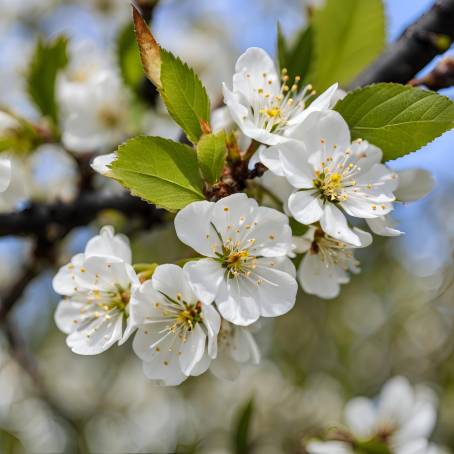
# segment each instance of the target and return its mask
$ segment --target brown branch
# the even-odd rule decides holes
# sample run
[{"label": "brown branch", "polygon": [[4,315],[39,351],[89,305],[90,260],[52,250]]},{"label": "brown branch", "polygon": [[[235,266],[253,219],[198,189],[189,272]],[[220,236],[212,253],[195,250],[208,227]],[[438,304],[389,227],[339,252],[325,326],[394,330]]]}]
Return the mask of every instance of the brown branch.
[{"label": "brown branch", "polygon": [[415,78],[408,83],[413,86],[424,86],[434,91],[454,86],[454,57],[446,57],[438,63],[436,67],[425,76],[420,78]]},{"label": "brown branch", "polygon": [[161,222],[163,217],[163,211],[139,199],[128,194],[120,195],[104,195],[90,192],[83,193],[71,203],[58,202],[51,204],[34,203],[20,212],[0,215],[0,236],[5,235],[25,236],[30,235],[40,235],[53,243],[56,238],[60,237],[62,232],[66,232],[76,227],[88,224],[103,210],[111,209],[116,210],[129,217],[140,217],[147,226]]},{"label": "brown branch", "polygon": [[406,83],[414,78],[416,74],[432,61],[434,57],[446,51],[454,40],[454,0],[437,0],[429,11],[419,18],[414,24],[407,28],[398,40],[390,46],[388,50],[369,68],[354,81],[350,88],[354,88],[378,82],[389,82]]}]

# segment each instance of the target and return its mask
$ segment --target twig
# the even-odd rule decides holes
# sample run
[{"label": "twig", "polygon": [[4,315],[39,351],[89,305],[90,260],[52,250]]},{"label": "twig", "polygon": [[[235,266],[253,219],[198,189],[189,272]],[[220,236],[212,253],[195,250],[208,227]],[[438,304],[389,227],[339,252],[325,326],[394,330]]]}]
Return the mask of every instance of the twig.
[{"label": "twig", "polygon": [[352,83],[350,89],[378,82],[388,82],[407,83],[437,55],[447,50],[454,39],[454,0],[437,0],[430,10],[418,19],[414,24],[407,28],[398,40],[390,46],[388,50],[369,68],[364,72]]},{"label": "twig", "polygon": [[78,226],[85,225],[93,220],[99,212],[108,209],[116,210],[127,216],[139,216],[148,226],[162,222],[163,212],[152,205],[128,194],[120,195],[103,195],[91,193],[83,193],[71,203],[58,202],[51,204],[34,203],[22,211],[13,213],[0,215],[0,235],[13,235],[20,236],[40,234],[51,241],[61,235],[62,230],[66,231]]},{"label": "twig", "polygon": [[425,76],[420,78],[415,78],[408,83],[413,86],[424,86],[432,90],[438,90],[454,86],[454,57],[446,57],[440,61],[434,69]]}]

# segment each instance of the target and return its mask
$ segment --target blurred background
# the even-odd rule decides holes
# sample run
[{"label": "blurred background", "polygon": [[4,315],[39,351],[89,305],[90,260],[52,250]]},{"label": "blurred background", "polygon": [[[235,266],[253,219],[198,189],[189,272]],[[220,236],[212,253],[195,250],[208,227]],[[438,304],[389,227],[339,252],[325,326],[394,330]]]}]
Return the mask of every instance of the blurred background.
[{"label": "blurred background", "polygon": [[[18,351],[11,353],[6,336],[0,333],[0,453],[38,452],[168,452],[233,453],[244,428],[249,401],[253,400],[249,438],[256,453],[304,453],[303,440],[340,421],[344,402],[356,395],[374,396],[389,377],[399,374],[432,387],[439,397],[439,413],[433,441],[454,450],[454,270],[452,264],[454,240],[454,169],[453,130],[422,150],[390,164],[396,169],[419,167],[432,171],[437,183],[434,192],[415,204],[398,208],[396,214],[404,237],[375,240],[373,246],[358,254],[364,271],[344,287],[340,297],[329,302],[301,294],[294,309],[288,315],[263,323],[257,337],[264,358],[259,366],[245,366],[237,382],[223,382],[208,374],[191,379],[175,389],[153,387],[143,375],[140,362],[132,353],[130,343],[95,357],[76,356],[66,347],[64,335],[57,330],[52,318],[58,298],[51,289],[52,269],[33,280],[12,313],[12,323],[20,335]],[[274,54],[277,20],[289,37],[305,23],[307,2],[303,0],[162,0],[155,11],[152,27],[160,43],[190,63],[201,76],[213,100],[221,98],[221,81],[230,82],[236,57],[249,46],[260,46]],[[31,119],[38,117],[25,92],[23,78],[37,36],[53,37],[64,32],[70,39],[71,48],[88,40],[105,52],[115,54],[116,35],[130,20],[131,9],[128,0],[0,0],[0,103]],[[186,253],[170,225],[132,236],[134,262],[167,261]],[[29,256],[30,242],[17,238],[0,238],[0,290],[7,288]],[[393,42],[404,28],[432,4],[432,0],[387,0],[388,38]],[[102,224],[112,223],[120,229],[127,227],[127,219],[107,211],[92,225],[72,231],[61,251],[62,264],[79,251]],[[155,115],[149,118],[146,129],[156,134],[176,134],[168,123]],[[46,190],[59,189],[62,180],[57,178]],[[27,355],[28,370],[23,369],[20,355]],[[67,168],[54,170],[67,179]],[[38,165],[48,165],[43,157]],[[444,90],[452,97],[454,90]]]}]

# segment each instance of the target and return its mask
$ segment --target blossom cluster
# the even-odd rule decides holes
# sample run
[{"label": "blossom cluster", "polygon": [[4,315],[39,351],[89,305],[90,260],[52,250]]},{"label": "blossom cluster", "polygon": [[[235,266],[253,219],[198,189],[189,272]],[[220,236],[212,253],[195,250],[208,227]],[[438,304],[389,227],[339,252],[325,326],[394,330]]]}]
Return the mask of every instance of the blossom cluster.
[{"label": "blossom cluster", "polygon": [[[282,203],[282,211],[262,205],[244,193],[233,194],[216,201],[200,201],[191,203],[177,213],[174,222],[178,238],[198,254],[180,266],[176,264],[152,264],[141,270],[133,265],[128,238],[114,234],[113,227],[104,227],[70,263],[62,267],[54,279],[54,288],[62,297],[55,316],[58,327],[68,335],[67,344],[77,354],[99,354],[116,343],[121,344],[134,334],[133,350],[142,361],[145,376],[160,384],[177,385],[190,376],[198,375],[209,369],[221,377],[234,378],[239,372],[239,363],[259,361],[260,354],[252,333],[260,318],[281,316],[291,310],[295,303],[298,279],[304,292],[324,298],[337,297],[341,285],[349,282],[350,274],[361,271],[353,250],[371,245],[372,234],[357,226],[362,219],[374,234],[389,236],[401,235],[390,215],[396,202],[414,201],[430,192],[433,182],[431,176],[421,169],[395,172],[382,163],[382,150],[364,140],[352,140],[348,124],[332,107],[345,94],[334,85],[316,98],[311,85],[300,89],[300,77],[290,81],[286,69],[279,74],[271,58],[262,49],[250,48],[237,60],[232,89],[223,84],[225,107],[213,113],[213,129],[231,129],[240,145],[256,152],[250,156],[250,167],[260,163],[268,169],[261,181],[262,187]],[[100,127],[108,125],[92,118],[93,111],[83,99],[88,96],[94,102],[98,94],[105,104],[115,95],[117,84],[102,69],[89,76],[99,60],[84,60],[85,68],[71,71],[61,81],[60,96],[68,101],[64,139],[72,148],[97,146],[105,142]],[[111,176],[110,165],[117,155],[113,153],[95,158],[93,168],[105,176]],[[98,134],[86,134],[87,143],[74,140],[70,125],[85,131],[98,130]],[[289,217],[306,228],[304,235],[293,235]],[[2,163],[2,177],[7,185],[8,163]],[[77,94],[81,80],[92,89]],[[114,126],[113,110],[109,110],[109,125]],[[302,257],[297,271],[292,258]],[[115,115],[115,126],[123,114]],[[118,107],[118,98],[110,104]]]}]

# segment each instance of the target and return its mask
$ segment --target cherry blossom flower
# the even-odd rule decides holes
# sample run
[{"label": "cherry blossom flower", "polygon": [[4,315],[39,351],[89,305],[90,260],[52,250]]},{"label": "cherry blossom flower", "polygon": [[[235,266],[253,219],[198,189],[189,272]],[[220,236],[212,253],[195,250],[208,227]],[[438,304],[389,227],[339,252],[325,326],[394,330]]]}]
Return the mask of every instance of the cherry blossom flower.
[{"label": "cherry blossom flower", "polygon": [[[346,428],[339,431],[351,434],[353,440],[364,442],[372,440],[385,444],[394,454],[426,454],[438,452],[438,448],[427,441],[434,427],[436,419],[436,400],[432,392],[427,388],[420,386],[413,388],[405,377],[394,377],[385,384],[377,401],[361,397],[355,398],[346,404],[344,413]],[[307,451],[311,454],[354,454],[354,450],[351,444],[345,441],[333,441],[321,442],[315,441],[308,444]]]},{"label": "cherry blossom flower", "polygon": [[75,49],[68,69],[59,77],[57,85],[57,97],[62,113],[62,140],[66,148],[79,153],[86,152],[99,151],[115,145],[126,137],[128,126],[128,118],[125,106],[129,99],[120,79],[117,69],[111,61],[98,50],[89,44],[85,43]]},{"label": "cherry blossom flower", "polygon": [[291,232],[287,216],[271,208],[259,207],[256,201],[243,194],[234,194],[215,203],[205,201],[192,203],[180,211],[175,218],[176,232],[180,240],[206,258],[189,262],[184,267],[196,289],[209,299],[214,300],[223,318],[237,325],[249,325],[256,321],[260,316],[269,317],[279,316],[289,311],[294,305],[297,288],[294,266],[287,256],[291,249]]},{"label": "cherry blossom flower", "polygon": [[239,375],[240,371],[240,365],[245,363],[258,364],[260,361],[260,353],[257,345],[249,327],[243,327],[234,325],[222,319],[220,331],[218,335],[218,350],[217,357],[211,362],[210,371],[216,376],[223,379],[232,380],[236,379]]},{"label": "cherry blossom flower", "polygon": [[123,343],[131,333],[131,329],[124,331],[124,327],[128,314],[128,308],[131,292],[141,284],[131,264],[131,252],[127,238],[120,234],[115,235],[112,227],[107,226],[102,228],[100,234],[89,241],[84,252],[74,256],[69,264],[62,267],[54,278],[53,283],[54,290],[65,298],[59,302],[55,315],[55,321],[59,329],[68,335],[66,342],[73,352],[85,355],[91,355],[100,353],[108,349],[116,342]]},{"label": "cherry blossom flower", "polygon": [[[304,291],[307,293],[316,295],[322,298],[335,298],[340,293],[340,285],[350,282],[349,273],[356,273],[360,272],[359,263],[355,258],[352,249],[358,247],[341,241],[328,236],[320,227],[310,226],[304,237],[293,237],[295,247],[294,252],[305,254],[297,273],[298,279]],[[361,244],[360,247],[368,247],[372,242],[372,236],[366,232],[354,227],[354,231],[360,240]]]},{"label": "cherry blossom flower", "polygon": [[307,102],[314,94],[312,86],[308,85],[299,92],[300,76],[292,82],[284,69],[280,77],[272,58],[261,48],[250,48],[237,59],[233,80],[233,92],[223,83],[224,100],[230,111],[231,115],[238,126],[246,136],[266,145],[276,145],[288,141],[288,136],[295,127],[303,122],[311,112],[326,110],[332,105],[332,98],[338,88],[336,83],[306,107]]},{"label": "cherry blossom flower", "polygon": [[265,155],[271,149],[278,154],[288,181],[297,189],[289,198],[288,203],[289,211],[297,221],[306,224],[311,224],[319,221],[323,230],[332,237],[356,246],[361,246],[360,238],[349,226],[344,213],[354,217],[369,219],[381,217],[389,213],[393,208],[394,195],[398,182],[397,175],[381,163],[382,151],[365,141],[359,140],[351,142],[348,125],[336,111],[313,113],[298,129],[298,139],[281,145],[264,150]]},{"label": "cherry blossom flower", "polygon": [[159,384],[168,385],[178,385],[190,375],[198,375],[206,371],[212,358],[217,356],[217,337],[220,327],[220,317],[207,295],[199,293],[181,267],[175,265],[167,264],[157,267],[151,280],[145,282],[132,296],[130,314],[132,326],[139,327],[133,342],[134,352],[142,359],[144,372],[147,377]]}]

